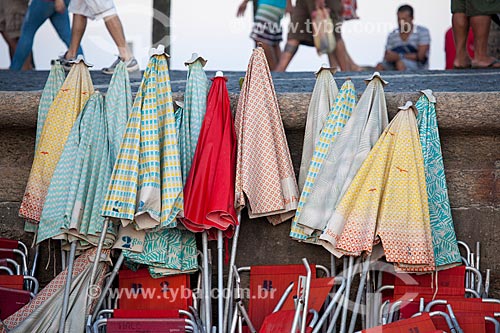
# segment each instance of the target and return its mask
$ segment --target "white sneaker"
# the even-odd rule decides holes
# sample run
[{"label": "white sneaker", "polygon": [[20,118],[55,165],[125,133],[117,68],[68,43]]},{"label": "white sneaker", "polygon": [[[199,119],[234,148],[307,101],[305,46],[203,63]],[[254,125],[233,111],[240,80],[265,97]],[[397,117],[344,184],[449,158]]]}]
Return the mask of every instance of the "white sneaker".
[{"label": "white sneaker", "polygon": [[[137,61],[134,57],[131,57],[128,61],[124,61],[128,72],[132,72],[140,70],[139,69],[139,65]],[[112,64],[110,67],[103,68],[102,71],[105,74],[113,74],[116,67],[122,60],[119,56]]]}]

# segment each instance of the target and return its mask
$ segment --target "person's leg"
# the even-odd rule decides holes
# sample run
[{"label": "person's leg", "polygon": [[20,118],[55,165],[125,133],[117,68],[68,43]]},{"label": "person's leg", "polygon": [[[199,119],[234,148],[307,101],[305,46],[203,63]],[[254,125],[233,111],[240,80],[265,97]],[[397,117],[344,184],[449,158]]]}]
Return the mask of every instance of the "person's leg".
[{"label": "person's leg", "polygon": [[65,56],[66,59],[71,59],[76,57],[80,48],[81,41],[84,33],[86,29],[87,21],[87,17],[79,14],[73,14],[73,24],[71,32],[71,40],[70,45],[67,52]]},{"label": "person's leg", "polygon": [[52,2],[48,2],[41,0],[33,0],[30,5],[24,19],[21,32],[21,36],[17,44],[16,50],[10,67],[11,70],[20,70],[27,59],[29,64],[32,62],[29,58],[32,51],[33,43],[36,32],[45,21],[51,14],[54,6]]},{"label": "person's leg", "polygon": [[117,45],[120,57],[125,61],[129,61],[132,55],[128,49],[124,33],[122,24],[117,14],[103,18],[106,26],[116,45]]},{"label": "person's leg", "polygon": [[500,69],[500,63],[493,64],[496,60],[494,57],[488,56],[487,51],[488,39],[491,21],[491,16],[482,15],[480,16],[474,16],[470,17],[470,23],[473,31],[474,37],[474,58],[471,64],[476,67],[486,67],[491,66],[496,68],[499,67]]},{"label": "person's leg", "polygon": [[338,38],[336,42],[336,47],[334,51],[336,57],[340,68],[343,71],[348,71],[350,70],[349,65],[349,59],[345,45],[345,44],[341,38]]},{"label": "person's leg", "polygon": [[375,70],[378,71],[382,71],[386,70],[386,69],[383,64],[384,63],[379,63],[375,66]]},{"label": "person's leg", "polygon": [[277,66],[276,65],[275,71],[280,72],[284,72],[297,51],[299,46],[299,40],[293,39],[289,39],[282,53]]},{"label": "person's leg", "polygon": [[339,64],[338,65],[338,60],[335,54],[335,51],[331,52],[332,53],[327,54],[329,61],[330,67],[334,68],[338,68]]},{"label": "person's leg", "polygon": [[397,71],[405,71],[407,69],[406,65],[403,60],[398,60],[397,62],[396,60],[395,67]]},{"label": "person's leg", "polygon": [[268,65],[271,71],[273,71],[277,65],[278,59],[275,54],[274,47],[271,45],[267,43],[262,42],[261,44],[265,54]]},{"label": "person's leg", "polygon": [[453,62],[454,67],[459,68],[470,67],[471,61],[466,49],[466,45],[469,29],[469,19],[465,13],[453,13],[452,18],[452,26],[453,34],[455,45],[456,53],[454,63]]},{"label": "person's leg", "polygon": [[[68,11],[67,9],[64,13],[59,13],[54,11],[50,17],[51,23],[56,31],[61,40],[65,43],[69,49],[71,42],[71,29]],[[77,51],[77,55],[82,54],[83,56],[83,52],[79,44]],[[69,1],[65,4],[68,6]]]}]

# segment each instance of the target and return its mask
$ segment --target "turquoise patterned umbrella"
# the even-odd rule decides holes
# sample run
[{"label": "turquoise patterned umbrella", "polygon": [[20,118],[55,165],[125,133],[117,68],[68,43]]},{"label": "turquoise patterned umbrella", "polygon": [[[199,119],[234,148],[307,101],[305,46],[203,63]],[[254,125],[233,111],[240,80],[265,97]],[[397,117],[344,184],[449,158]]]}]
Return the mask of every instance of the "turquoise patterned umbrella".
[{"label": "turquoise patterned umbrella", "polygon": [[51,66],[48,78],[45,85],[40,99],[38,111],[37,126],[35,146],[35,151],[36,151],[46,117],[49,109],[54,99],[65,80],[65,74],[64,69],[60,63],[56,61]]},{"label": "turquoise patterned umbrella", "polygon": [[183,184],[185,184],[187,178],[191,167],[193,157],[195,153],[198,140],[201,128],[206,111],[206,105],[209,86],[209,82],[203,68],[206,62],[203,58],[197,56],[197,54],[193,54],[192,58],[185,63],[188,67],[186,89],[184,97],[184,104],[179,139],[179,145],[181,160],[182,174]]},{"label": "turquoise patterned umbrella", "polygon": [[331,109],[326,118],[325,123],[314,149],[310,163],[308,167],[308,171],[304,180],[304,185],[295,217],[292,224],[290,236],[298,240],[314,242],[316,236],[312,237],[305,232],[303,227],[296,222],[300,220],[301,212],[305,202],[307,201],[319,172],[323,165],[327,153],[330,147],[335,141],[337,137],[349,119],[356,103],[356,93],[355,88],[351,80],[347,80],[342,86],[338,93]]},{"label": "turquoise patterned umbrella", "polygon": [[458,264],[461,262],[461,258],[458,246],[453,223],[447,189],[437,121],[435,106],[436,100],[431,90],[424,90],[422,96],[417,100],[416,107],[419,113],[417,118],[424,162],[431,227],[435,261],[436,267]]},{"label": "turquoise patterned umbrella", "polygon": [[[126,122],[130,107],[131,94],[129,80],[125,65],[122,63],[117,66],[109,88],[107,96],[110,100],[104,103],[102,95],[98,92],[92,95],[77,119],[71,131],[50,185],[38,231],[38,243],[49,238],[63,239],[68,241],[79,240],[79,248],[85,248],[91,245],[96,245],[103,227],[104,218],[98,213],[102,206],[114,163],[113,148],[119,146],[116,140],[120,141]],[[104,247],[110,247],[114,241],[116,233],[111,226],[107,231]]]}]

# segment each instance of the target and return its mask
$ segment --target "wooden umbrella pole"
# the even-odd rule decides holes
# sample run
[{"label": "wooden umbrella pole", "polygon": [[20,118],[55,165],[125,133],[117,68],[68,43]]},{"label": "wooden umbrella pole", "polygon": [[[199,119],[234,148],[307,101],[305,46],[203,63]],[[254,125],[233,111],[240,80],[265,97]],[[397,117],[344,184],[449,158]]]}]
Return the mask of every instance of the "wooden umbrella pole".
[{"label": "wooden umbrella pole", "polygon": [[77,241],[73,241],[71,244],[70,254],[67,273],[65,286],[62,306],[61,313],[59,329],[59,333],[64,333],[69,300],[69,295],[71,290],[72,276],[74,259],[77,245]]}]

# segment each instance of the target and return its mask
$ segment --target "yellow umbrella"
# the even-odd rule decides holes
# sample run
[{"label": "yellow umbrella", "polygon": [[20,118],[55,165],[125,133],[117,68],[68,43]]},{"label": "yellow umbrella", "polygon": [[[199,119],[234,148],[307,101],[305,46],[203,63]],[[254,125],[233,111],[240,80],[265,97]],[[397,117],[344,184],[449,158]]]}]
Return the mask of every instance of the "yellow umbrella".
[{"label": "yellow umbrella", "polygon": [[52,104],[48,112],[39,142],[37,148],[28,182],[19,212],[20,216],[29,220],[36,224],[40,221],[41,214],[51,179],[57,164],[62,153],[67,139],[75,120],[94,90],[87,64],[80,57],[73,66]]},{"label": "yellow umbrella", "polygon": [[345,255],[358,256],[365,252],[371,253],[374,244],[381,242],[387,261],[395,263],[396,269],[411,272],[420,272],[431,271],[435,269],[424,165],[416,120],[412,103],[408,102],[399,112],[386,129],[366,159],[338,206],[334,218],[340,223],[344,223],[344,228],[338,240],[334,254],[338,256]]}]

